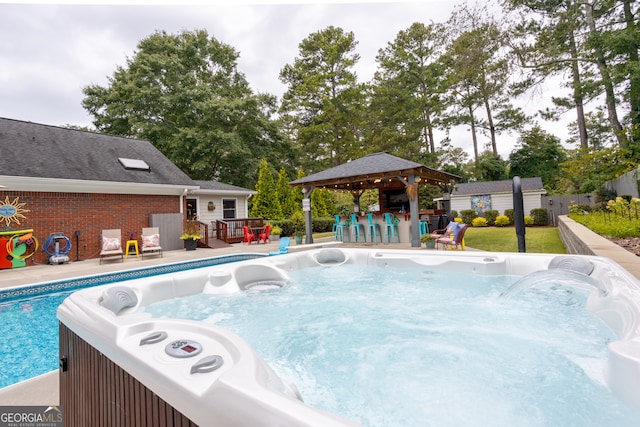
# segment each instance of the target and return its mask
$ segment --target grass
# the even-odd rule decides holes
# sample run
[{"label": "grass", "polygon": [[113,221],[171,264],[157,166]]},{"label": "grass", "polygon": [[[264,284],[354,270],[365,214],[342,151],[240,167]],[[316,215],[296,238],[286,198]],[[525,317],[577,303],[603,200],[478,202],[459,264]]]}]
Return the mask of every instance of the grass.
[{"label": "grass", "polygon": [[[514,227],[470,227],[465,233],[465,244],[472,248],[486,251],[497,252],[518,252],[518,242],[516,233]],[[526,227],[525,240],[526,252],[531,253],[550,253],[565,254],[566,250],[555,227]],[[314,234],[314,238],[324,237],[333,235],[331,232]]]},{"label": "grass", "polygon": [[[518,239],[516,234],[515,227],[471,227],[465,232],[464,239],[466,245],[472,248],[486,251],[497,252],[518,252]],[[566,250],[559,236],[557,228],[553,227],[526,227],[525,232],[525,248],[527,253],[552,253],[565,254]]]}]

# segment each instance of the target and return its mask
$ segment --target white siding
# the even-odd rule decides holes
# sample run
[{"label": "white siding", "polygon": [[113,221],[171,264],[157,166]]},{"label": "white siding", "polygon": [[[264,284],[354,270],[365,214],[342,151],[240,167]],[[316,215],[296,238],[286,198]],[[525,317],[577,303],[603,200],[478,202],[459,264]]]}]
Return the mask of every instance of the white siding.
[{"label": "white siding", "polygon": [[[491,197],[491,209],[498,211],[500,215],[503,215],[505,210],[513,208],[513,194],[498,194]],[[541,207],[541,193],[529,193],[523,195],[523,206],[525,215],[529,215],[532,209]],[[461,210],[466,210],[471,209],[471,196],[451,196],[451,209],[456,210],[459,214]]]}]

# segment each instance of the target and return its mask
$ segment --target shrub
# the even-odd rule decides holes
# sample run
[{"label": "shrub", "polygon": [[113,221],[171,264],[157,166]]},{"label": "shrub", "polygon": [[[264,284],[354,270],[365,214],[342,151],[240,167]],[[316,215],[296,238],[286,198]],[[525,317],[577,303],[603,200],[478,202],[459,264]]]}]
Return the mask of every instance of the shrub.
[{"label": "shrub", "polygon": [[463,223],[463,219],[460,217],[456,217],[455,216],[454,221],[461,224]]},{"label": "shrub", "polygon": [[485,217],[489,226],[494,226],[495,224],[496,217],[498,216],[499,212],[496,210],[489,210],[485,211]]},{"label": "shrub", "polygon": [[533,218],[533,225],[541,226],[545,226],[548,225],[548,210],[545,208],[535,208],[530,211],[531,215]]},{"label": "shrub", "polygon": [[504,214],[509,220],[509,224],[514,224],[514,218],[515,214],[514,209],[505,209]]},{"label": "shrub", "polygon": [[486,227],[488,223],[486,218],[482,217],[477,217],[472,220],[472,226],[475,227]]},{"label": "shrub", "polygon": [[500,227],[504,227],[510,225],[510,223],[509,218],[505,215],[499,215],[498,217],[497,215],[495,222],[495,226]]},{"label": "shrub", "polygon": [[468,210],[461,210],[460,213],[463,223],[468,224],[466,225],[471,225],[473,219],[477,217],[477,213],[476,211],[471,209],[466,209]]},{"label": "shrub", "polygon": [[534,219],[533,217],[529,215],[525,215],[524,218],[524,222],[525,226],[530,226],[534,224]]},{"label": "shrub", "polygon": [[572,215],[585,215],[591,212],[593,208],[589,205],[585,204],[570,204],[569,209],[569,214]]},{"label": "shrub", "polygon": [[458,213],[458,211],[456,210],[451,210],[451,214],[454,218],[459,216]]}]

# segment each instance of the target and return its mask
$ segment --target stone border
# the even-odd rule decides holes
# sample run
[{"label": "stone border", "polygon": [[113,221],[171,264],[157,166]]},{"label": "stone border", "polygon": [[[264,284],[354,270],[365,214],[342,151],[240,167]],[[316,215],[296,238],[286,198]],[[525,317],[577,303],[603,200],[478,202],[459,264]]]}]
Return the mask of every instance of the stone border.
[{"label": "stone border", "polygon": [[594,232],[565,215],[558,216],[558,230],[560,237],[566,248],[567,252],[571,254],[590,255],[605,257],[611,259],[637,278],[640,279],[640,258],[625,249]]}]

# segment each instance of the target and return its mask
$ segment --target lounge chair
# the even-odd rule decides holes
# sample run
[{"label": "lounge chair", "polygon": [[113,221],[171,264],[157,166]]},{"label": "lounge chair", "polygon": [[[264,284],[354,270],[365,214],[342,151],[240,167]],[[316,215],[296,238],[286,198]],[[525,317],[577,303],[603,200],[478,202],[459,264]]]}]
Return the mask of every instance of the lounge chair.
[{"label": "lounge chair", "polygon": [[102,246],[100,254],[100,265],[105,257],[114,257],[119,256],[122,263],[124,260],[124,252],[122,246],[122,237],[120,229],[109,229],[105,230],[102,230],[101,239]]},{"label": "lounge chair", "polygon": [[443,235],[443,236],[436,239],[436,246],[443,245],[443,249],[446,249],[448,244],[451,249],[458,249],[465,250],[464,239],[464,234],[468,226],[465,224],[461,224],[453,234],[453,238],[448,234]]},{"label": "lounge chair", "polygon": [[269,252],[269,256],[279,255],[282,254],[287,254],[288,252],[289,247],[290,243],[290,238],[288,237],[282,237],[280,240],[279,250],[276,252]]},{"label": "lounge chair", "polygon": [[145,255],[160,255],[162,258],[162,247],[160,246],[159,235],[159,227],[148,227],[142,229],[141,242],[142,242],[141,251],[141,255],[143,260]]}]

